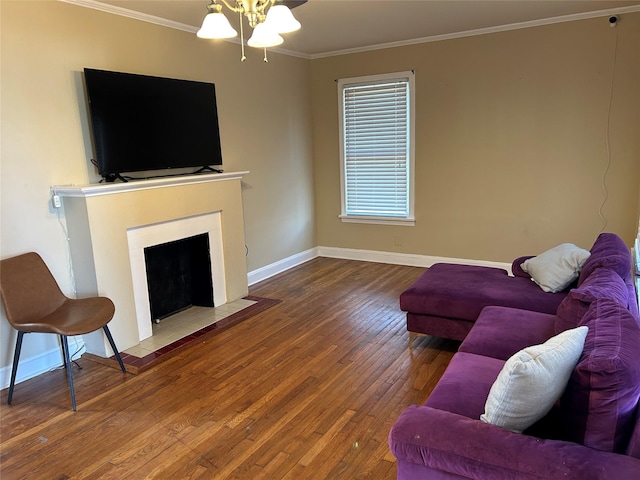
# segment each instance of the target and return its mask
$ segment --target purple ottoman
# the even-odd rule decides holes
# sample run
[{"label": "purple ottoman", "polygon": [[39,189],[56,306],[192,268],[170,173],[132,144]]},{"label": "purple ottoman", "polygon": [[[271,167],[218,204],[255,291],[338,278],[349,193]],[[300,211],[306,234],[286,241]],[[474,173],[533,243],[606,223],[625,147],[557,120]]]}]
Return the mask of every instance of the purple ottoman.
[{"label": "purple ottoman", "polygon": [[[438,263],[431,267],[400,296],[400,308],[407,313],[407,331],[415,333],[432,335],[457,340],[463,340],[473,325],[483,308],[487,306],[504,306],[544,313],[554,314],[568,292],[552,293],[545,292],[528,277],[518,276],[510,276],[506,270],[497,268],[467,265]],[[514,264],[514,272],[519,264],[519,258]]]}]

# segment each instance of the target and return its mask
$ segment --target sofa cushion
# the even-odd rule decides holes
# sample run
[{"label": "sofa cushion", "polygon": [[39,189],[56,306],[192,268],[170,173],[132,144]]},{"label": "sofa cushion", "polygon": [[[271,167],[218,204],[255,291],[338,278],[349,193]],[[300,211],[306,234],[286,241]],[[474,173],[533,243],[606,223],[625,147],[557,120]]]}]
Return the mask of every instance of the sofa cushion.
[{"label": "sofa cushion", "polygon": [[479,418],[484,422],[493,424],[515,432],[521,432],[545,416],[561,396],[582,351],[587,332],[587,327],[582,326],[561,333],[541,344],[528,347],[518,352],[507,360],[490,390],[483,415]]},{"label": "sofa cushion", "polygon": [[602,233],[598,237],[590,250],[591,254],[584,265],[578,279],[578,286],[582,285],[591,274],[598,268],[602,267],[614,270],[622,279],[626,281],[630,280],[631,274],[631,257],[629,247],[617,235],[610,233]]},{"label": "sofa cushion", "polygon": [[562,423],[561,430],[567,435],[563,439],[583,444],[592,448],[609,452],[624,453],[634,424],[638,402],[640,398],[640,362],[639,358],[640,334],[640,326],[638,320],[625,308],[614,300],[603,299],[594,301],[580,323],[589,328],[582,355],[568,383],[567,388],[560,401],[558,417]]},{"label": "sofa cushion", "polygon": [[548,314],[507,307],[490,307],[485,307],[457,351],[487,356],[505,361],[520,350],[528,346],[542,343],[555,335],[554,326],[556,322],[556,316]]},{"label": "sofa cushion", "polygon": [[444,373],[428,398],[424,405],[438,409],[443,410],[477,420],[483,412],[488,393],[497,376],[505,362],[500,360],[484,356],[458,352],[452,358]]},{"label": "sofa cushion", "polygon": [[539,255],[523,262],[521,266],[522,270],[530,274],[532,279],[546,292],[559,292],[566,289],[571,283],[577,279],[582,268],[587,259],[591,255],[589,251],[578,247],[570,243],[564,243],[546,251]]},{"label": "sofa cushion", "polygon": [[555,333],[557,333],[578,326],[593,301],[602,298],[608,298],[616,300],[625,307],[629,306],[628,289],[624,282],[617,273],[610,269],[606,268],[597,268],[592,273],[578,288],[572,289],[559,306],[556,315]]}]

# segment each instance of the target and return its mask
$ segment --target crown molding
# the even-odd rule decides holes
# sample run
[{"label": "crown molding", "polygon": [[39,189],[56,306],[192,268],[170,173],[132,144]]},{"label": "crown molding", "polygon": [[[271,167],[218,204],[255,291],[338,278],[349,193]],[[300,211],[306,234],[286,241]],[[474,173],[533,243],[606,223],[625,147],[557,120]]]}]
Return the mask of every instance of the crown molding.
[{"label": "crown molding", "polygon": [[[281,48],[272,48],[268,51],[305,59],[315,59],[359,53],[383,49],[420,44],[488,34],[547,25],[627,13],[640,12],[640,5],[587,12],[503,25],[446,34],[430,36],[407,40],[333,51],[314,54],[307,54]],[[195,34],[199,28],[193,26],[155,16],[92,0],[58,0],[58,1],[117,15],[179,30]],[[223,41],[240,44],[239,39],[229,39]]]},{"label": "crown molding", "polygon": [[58,1],[113,14],[154,24],[188,32],[196,34],[198,28],[189,25],[144,13],[138,12],[113,5],[100,2],[93,0],[58,0]]},{"label": "crown molding", "polygon": [[516,23],[452,33],[425,37],[401,41],[380,44],[309,55],[311,59],[316,59],[350,54],[411,45],[434,42],[501,32],[567,22],[627,13],[640,12],[640,4],[633,6],[587,12]]}]

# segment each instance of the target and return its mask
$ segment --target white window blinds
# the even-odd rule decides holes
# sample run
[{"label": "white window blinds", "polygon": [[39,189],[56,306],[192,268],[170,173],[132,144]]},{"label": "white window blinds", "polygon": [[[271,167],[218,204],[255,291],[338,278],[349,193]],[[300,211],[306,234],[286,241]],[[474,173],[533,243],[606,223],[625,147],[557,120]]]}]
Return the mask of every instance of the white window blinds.
[{"label": "white window blinds", "polygon": [[342,103],[342,117],[343,215],[409,218],[411,214],[410,209],[409,183],[411,154],[410,143],[410,83],[408,78],[381,79],[370,82],[349,84],[347,80],[341,81]]}]

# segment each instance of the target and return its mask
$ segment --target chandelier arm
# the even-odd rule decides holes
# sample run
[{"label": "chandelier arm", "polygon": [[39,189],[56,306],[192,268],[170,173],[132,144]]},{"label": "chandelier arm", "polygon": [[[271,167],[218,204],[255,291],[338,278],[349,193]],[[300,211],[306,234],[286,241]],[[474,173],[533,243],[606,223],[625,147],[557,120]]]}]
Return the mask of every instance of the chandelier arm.
[{"label": "chandelier arm", "polygon": [[256,7],[256,8],[260,13],[264,14],[266,10],[272,6],[274,3],[275,5],[275,0],[258,0]]},{"label": "chandelier arm", "polygon": [[[266,11],[276,0],[235,0],[235,4],[232,0],[220,0],[222,4],[228,8],[232,12],[244,14],[247,18],[251,27],[254,28],[258,24],[264,22],[266,15]],[[212,0],[212,4],[215,4],[217,0]]]},{"label": "chandelier arm", "polygon": [[[249,2],[248,6],[245,1],[237,1],[233,2],[229,0],[218,0],[222,3],[230,10],[236,13],[240,12],[245,14],[255,12],[255,13],[264,14],[265,10],[269,7],[275,4],[275,0],[254,0]],[[253,2],[255,2],[255,7],[252,6]]]},{"label": "chandelier arm", "polygon": [[228,0],[220,0],[227,8],[236,13],[243,13],[244,11],[243,7],[239,7],[231,4]]}]

